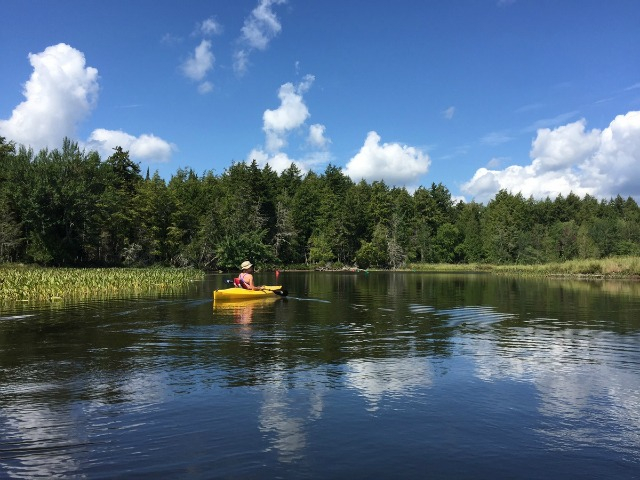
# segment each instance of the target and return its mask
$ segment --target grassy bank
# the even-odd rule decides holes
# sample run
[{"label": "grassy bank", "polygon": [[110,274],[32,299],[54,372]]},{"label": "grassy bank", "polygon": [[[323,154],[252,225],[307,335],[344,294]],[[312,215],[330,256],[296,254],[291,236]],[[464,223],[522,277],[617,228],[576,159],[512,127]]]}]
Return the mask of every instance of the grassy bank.
[{"label": "grassy bank", "polygon": [[409,269],[420,271],[447,271],[451,272],[478,271],[484,271],[502,274],[537,276],[563,276],[609,278],[640,278],[640,257],[634,256],[621,256],[602,259],[574,260],[563,262],[559,262],[536,265],[504,265],[470,264],[455,265],[441,264],[410,264]]},{"label": "grassy bank", "polygon": [[28,266],[1,266],[0,271],[0,301],[51,300],[80,297],[87,297],[114,294],[124,292],[141,293],[180,286],[203,277],[203,272],[193,269],[149,268],[143,269],[132,268],[84,269],[56,268],[44,268]]},{"label": "grassy bank", "polygon": [[640,278],[640,257],[626,256],[628,257],[614,257],[603,259],[577,260],[539,265],[505,266],[496,267],[496,271],[500,273],[511,273],[525,275],[562,276],[586,276],[612,278]]}]

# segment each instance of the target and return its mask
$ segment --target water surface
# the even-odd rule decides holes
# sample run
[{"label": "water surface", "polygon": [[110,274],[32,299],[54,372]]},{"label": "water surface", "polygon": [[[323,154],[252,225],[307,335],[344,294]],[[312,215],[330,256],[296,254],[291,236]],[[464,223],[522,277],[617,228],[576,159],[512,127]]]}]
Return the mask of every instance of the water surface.
[{"label": "water surface", "polygon": [[[640,284],[633,282],[521,279],[479,274],[361,273],[283,273],[278,279],[290,292],[289,297],[236,305],[212,305],[211,291],[222,286],[226,277],[218,274],[173,293],[79,302],[5,306],[0,309],[0,478],[141,478],[603,478],[639,478],[640,464]],[[260,282],[275,284],[274,274],[257,274]]]}]

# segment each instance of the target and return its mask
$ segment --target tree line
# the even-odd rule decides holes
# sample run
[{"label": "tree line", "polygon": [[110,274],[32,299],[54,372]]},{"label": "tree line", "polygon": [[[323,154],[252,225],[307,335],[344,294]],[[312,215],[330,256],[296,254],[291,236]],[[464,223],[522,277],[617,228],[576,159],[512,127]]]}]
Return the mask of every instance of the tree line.
[{"label": "tree line", "polygon": [[34,151],[0,138],[0,262],[18,262],[54,266],[138,266],[159,265],[192,266],[208,270],[234,270],[247,257],[260,265],[285,266],[356,266],[360,268],[399,268],[413,262],[456,263],[532,264],[577,259],[640,254],[640,210],[633,198],[597,199],[587,194],[582,198],[572,193],[552,199],[536,200],[501,190],[487,204],[456,202],[443,184],[420,187],[411,194],[405,188],[391,187],[380,181],[355,183],[332,164],[321,174],[310,172],[303,174],[294,163],[280,174],[267,165],[261,169],[256,163],[234,162],[218,176],[209,170],[199,175],[190,169],[180,169],[167,181],[156,173],[143,175],[140,168],[120,146],[104,161],[96,151],[86,152],[70,139],[64,139],[61,149]]}]

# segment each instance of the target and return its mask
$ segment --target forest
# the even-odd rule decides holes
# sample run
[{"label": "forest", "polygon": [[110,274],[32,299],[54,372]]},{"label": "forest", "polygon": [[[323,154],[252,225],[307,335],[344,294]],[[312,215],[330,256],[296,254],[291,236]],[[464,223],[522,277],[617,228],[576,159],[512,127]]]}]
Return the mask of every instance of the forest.
[{"label": "forest", "polygon": [[139,167],[120,146],[105,160],[97,152],[80,150],[79,145],[66,137],[61,149],[34,151],[0,137],[0,263],[18,263],[65,267],[128,266],[190,266],[205,270],[236,270],[241,262],[248,258],[258,265],[290,268],[345,267],[396,269],[411,263],[458,263],[535,264],[568,260],[640,254],[640,210],[634,198],[597,199],[587,194],[582,198],[574,194],[539,200],[501,190],[487,204],[455,202],[446,186],[439,183],[409,191],[377,181],[356,183],[331,164],[321,174],[310,172],[303,174],[294,164],[279,174],[268,165],[261,168],[256,163],[234,162],[220,174],[209,171],[199,174],[189,169],[178,169],[168,181]]}]

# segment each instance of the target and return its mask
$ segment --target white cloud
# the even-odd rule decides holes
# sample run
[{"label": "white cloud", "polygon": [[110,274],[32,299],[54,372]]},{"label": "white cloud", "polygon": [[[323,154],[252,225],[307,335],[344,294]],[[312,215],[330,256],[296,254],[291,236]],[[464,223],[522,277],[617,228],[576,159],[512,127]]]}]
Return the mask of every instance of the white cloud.
[{"label": "white cloud", "polygon": [[247,157],[248,162],[255,160],[263,168],[267,163],[276,171],[281,172],[289,167],[293,163],[304,173],[329,163],[332,157],[326,148],[331,141],[325,136],[326,127],[321,124],[314,124],[309,127],[309,134],[306,140],[306,152],[301,158],[293,158],[283,150],[288,144],[288,136],[291,132],[302,128],[310,115],[309,111],[304,101],[303,94],[310,89],[315,79],[314,75],[306,75],[298,85],[288,83],[281,85],[278,94],[280,101],[279,107],[274,110],[266,110],[263,115],[263,130],[265,134],[265,145],[252,150]]},{"label": "white cloud", "polygon": [[241,30],[241,36],[239,40],[239,47],[234,56],[234,70],[239,74],[245,74],[248,64],[248,57],[252,50],[265,50],[272,39],[280,33],[282,27],[272,8],[273,5],[278,5],[287,2],[284,0],[260,0],[258,4],[246,19]]},{"label": "white cloud", "polygon": [[217,35],[222,33],[223,29],[221,25],[212,17],[210,17],[197,26],[196,32],[205,36]]},{"label": "white cloud", "polygon": [[104,159],[113,154],[113,149],[119,146],[125,151],[129,151],[130,155],[133,160],[145,160],[149,162],[154,162],[163,163],[169,161],[172,153],[176,148],[175,146],[162,139],[151,134],[144,134],[136,137],[119,130],[108,130],[100,128],[93,131],[87,142],[87,147],[98,152]]},{"label": "white cloud", "polygon": [[325,137],[325,133],[326,127],[320,124],[314,124],[309,127],[309,131],[308,142],[311,146],[318,148],[325,148],[330,143],[329,139]]},{"label": "white cloud", "polygon": [[388,143],[380,144],[381,138],[374,130],[368,133],[364,144],[359,151],[347,164],[343,172],[356,182],[364,179],[368,181],[383,180],[390,185],[411,187],[417,184],[420,176],[428,171],[430,164],[430,159],[428,155],[417,148],[397,143]]},{"label": "white cloud", "polygon": [[598,196],[610,197],[619,194],[626,196],[630,195],[640,200],[640,111],[633,111],[623,115],[618,115],[607,128],[602,131],[600,138],[600,146],[597,152],[585,162],[583,169],[585,173],[585,182],[599,181]]},{"label": "white cloud", "polygon": [[490,168],[497,168],[501,165],[502,165],[505,160],[506,159],[498,157],[494,157],[488,162],[487,166]]},{"label": "white cloud", "polygon": [[254,149],[249,154],[247,160],[249,162],[256,161],[261,168],[268,164],[276,171],[280,172],[288,168],[291,164],[296,162],[292,159],[290,159],[286,153],[280,152],[272,155],[260,149]]},{"label": "white cloud", "polygon": [[550,128],[559,126],[564,123],[577,116],[578,112],[576,110],[571,112],[567,112],[557,115],[556,117],[550,118],[541,119],[535,122],[531,125],[524,129],[524,132],[534,132],[540,129],[545,128]]},{"label": "white cloud", "polygon": [[525,197],[544,198],[548,196],[554,198],[560,194],[565,196],[572,192],[583,197],[587,193],[599,198],[607,198],[618,195],[640,197],[640,111],[631,111],[626,114],[617,116],[605,130],[585,130],[585,121],[581,120],[553,129],[540,129],[532,144],[530,164],[525,166],[513,165],[501,170],[478,169],[472,179],[462,185],[462,190],[480,202],[488,201],[502,188],[514,193],[521,192]]},{"label": "white cloud", "polygon": [[263,115],[263,129],[266,135],[266,148],[271,152],[276,152],[282,149],[287,144],[286,137],[289,132],[300,127],[310,115],[302,96],[310,87],[315,77],[308,74],[296,88],[292,83],[287,83],[282,85],[279,90],[278,96],[281,102],[280,106],[274,110],[266,110]]},{"label": "white cloud", "polygon": [[[52,149],[59,147],[65,137],[74,138],[78,124],[87,117],[97,102],[99,88],[98,79],[98,71],[94,68],[85,66],[85,58],[83,53],[65,44],[60,44],[48,47],[41,53],[28,55],[34,69],[30,79],[26,82],[24,92],[26,99],[14,109],[11,118],[7,120],[0,120],[0,134],[10,140],[30,147],[37,151],[46,148]],[[162,139],[151,134],[146,134],[136,137],[124,132],[99,128],[94,131],[85,143],[85,147],[97,151],[106,158],[112,154],[115,147],[120,146],[125,150],[129,150],[132,158],[152,161],[167,162],[176,147]]]},{"label": "white cloud", "polygon": [[533,142],[530,156],[534,159],[533,164],[539,172],[553,171],[574,165],[593,154],[599,143],[600,132],[596,130],[586,133],[585,128],[586,123],[583,119],[576,122],[551,130],[547,128],[538,130],[536,138]]},{"label": "white cloud", "polygon": [[97,69],[86,66],[84,54],[63,42],[46,48],[43,52],[29,55],[29,60],[34,70],[24,88],[25,100],[16,107],[8,120],[0,120],[0,134],[17,143],[32,147],[36,151],[46,147],[54,147],[60,145],[64,137],[74,137],[78,124],[87,117],[96,104],[99,90]]},{"label": "white cloud", "polygon": [[173,46],[178,45],[183,42],[183,38],[176,35],[169,33],[167,33],[162,36],[160,41],[162,45]]},{"label": "white cloud", "polygon": [[243,49],[239,49],[234,52],[233,57],[233,61],[234,69],[237,73],[241,75],[245,73],[248,68],[249,62],[249,52]]},{"label": "white cloud", "polygon": [[210,92],[213,90],[213,86],[212,82],[208,81],[205,81],[198,85],[198,92],[202,94],[205,94]]},{"label": "white cloud", "polygon": [[214,56],[211,50],[211,42],[208,40],[202,40],[200,44],[195,49],[194,53],[183,63],[182,68],[183,73],[189,78],[196,81],[201,81],[213,67],[214,63]]},{"label": "white cloud", "polygon": [[445,119],[450,120],[454,117],[455,111],[456,110],[454,106],[452,106],[443,111],[443,115]]},{"label": "white cloud", "polygon": [[258,148],[251,150],[247,158],[247,162],[252,162],[254,159],[262,169],[265,165],[269,164],[271,168],[278,172],[281,172],[290,167],[293,162],[300,170],[303,175],[319,166],[324,165],[330,162],[332,156],[327,152],[312,152],[302,158],[298,159],[291,158],[287,153],[283,152],[270,153]]},{"label": "white cloud", "polygon": [[[197,91],[201,94],[205,94],[213,91],[213,82],[204,79],[207,75],[214,67],[215,57],[212,51],[212,42],[206,38],[201,40],[200,44],[196,46],[193,53],[184,61],[180,67],[183,73],[186,77],[199,83]],[[209,37],[222,33],[223,28],[212,16],[197,24],[192,36],[198,36]]]},{"label": "white cloud", "polygon": [[266,49],[270,40],[274,38],[281,30],[281,26],[279,21],[270,6],[285,3],[281,0],[261,0],[257,6],[246,20],[242,29],[242,38],[250,47],[262,50]]}]

